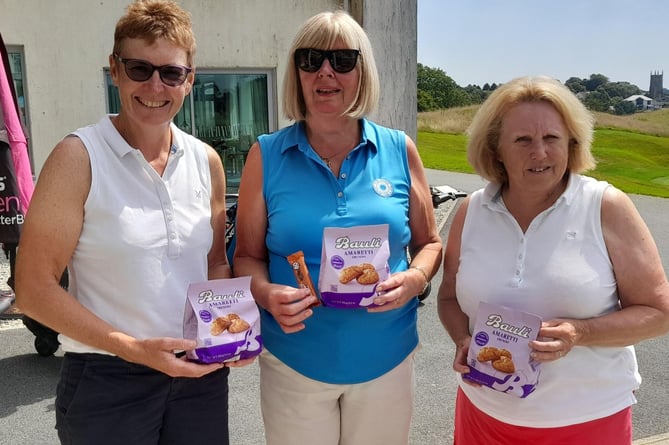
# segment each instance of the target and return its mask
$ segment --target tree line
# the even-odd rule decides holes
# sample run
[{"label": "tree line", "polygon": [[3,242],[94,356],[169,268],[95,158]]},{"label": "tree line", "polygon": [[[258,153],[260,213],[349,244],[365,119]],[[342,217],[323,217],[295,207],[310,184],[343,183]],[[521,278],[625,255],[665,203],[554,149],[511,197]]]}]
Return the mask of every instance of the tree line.
[{"label": "tree line", "polygon": [[[417,103],[419,112],[469,105],[480,104],[499,86],[494,83],[490,84],[486,83],[482,86],[469,84],[465,87],[461,87],[441,69],[428,67],[418,63],[417,68]],[[611,82],[609,78],[602,74],[591,74],[588,79],[574,77],[570,77],[564,84],[581,99],[590,110],[622,115],[635,113],[636,105],[632,102],[623,100],[630,96],[644,93],[637,86],[627,82]]]}]

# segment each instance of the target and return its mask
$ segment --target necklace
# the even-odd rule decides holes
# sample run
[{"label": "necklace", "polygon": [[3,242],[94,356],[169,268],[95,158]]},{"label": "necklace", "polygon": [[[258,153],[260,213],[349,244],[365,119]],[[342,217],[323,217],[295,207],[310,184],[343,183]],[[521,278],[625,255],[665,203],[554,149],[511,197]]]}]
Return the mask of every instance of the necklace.
[{"label": "necklace", "polygon": [[330,158],[324,157],[319,155],[320,158],[324,161],[328,168],[331,168],[331,162]]}]

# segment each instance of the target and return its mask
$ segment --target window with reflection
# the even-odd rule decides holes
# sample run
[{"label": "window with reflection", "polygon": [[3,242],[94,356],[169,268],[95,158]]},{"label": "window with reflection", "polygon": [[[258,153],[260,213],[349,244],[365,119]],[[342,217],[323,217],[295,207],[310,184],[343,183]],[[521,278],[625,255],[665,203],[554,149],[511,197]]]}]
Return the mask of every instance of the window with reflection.
[{"label": "window with reflection", "polygon": [[[192,134],[213,146],[222,158],[226,171],[228,191],[233,193],[237,191],[240,175],[250,147],[255,141],[258,135],[273,131],[270,121],[272,99],[270,98],[272,81],[270,72],[244,73],[226,73],[206,71],[196,73],[195,81],[192,92],[187,98],[182,108],[174,119],[174,123],[185,132]],[[116,113],[121,109],[117,89],[113,85],[107,69],[106,74],[108,113]]]},{"label": "window with reflection", "polygon": [[6,45],[9,62],[9,67],[13,82],[20,113],[20,119],[24,127],[25,135],[27,139],[30,156],[31,167],[34,171],[32,151],[31,147],[30,124],[28,113],[28,101],[26,87],[25,71],[23,47],[14,45]]}]

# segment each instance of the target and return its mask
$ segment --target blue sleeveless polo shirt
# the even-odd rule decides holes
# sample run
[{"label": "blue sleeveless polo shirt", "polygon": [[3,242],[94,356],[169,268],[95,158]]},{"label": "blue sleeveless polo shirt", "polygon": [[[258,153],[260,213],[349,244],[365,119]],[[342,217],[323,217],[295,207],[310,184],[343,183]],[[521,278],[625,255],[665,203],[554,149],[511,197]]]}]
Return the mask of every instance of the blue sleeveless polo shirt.
[{"label": "blue sleeveless polo shirt", "polygon": [[[361,225],[389,224],[390,272],[402,271],[408,267],[407,249],[411,236],[409,225],[409,200],[411,180],[409,171],[404,132],[386,128],[363,119],[359,121],[362,129],[361,142],[344,160],[337,178],[308,144],[303,121],[272,134],[259,136],[263,165],[263,190],[268,216],[266,243],[268,251],[270,281],[296,287],[295,278],[285,257],[299,250],[303,251],[314,285],[318,288],[323,231],[324,227],[347,227]],[[332,384],[349,384],[369,381],[382,375],[400,364],[418,345],[417,320],[417,298],[400,308],[382,313],[369,313],[364,309],[314,308],[314,315],[305,321],[306,328],[298,333],[285,334],[268,311],[261,310],[263,339],[266,348],[291,368],[312,379]]]}]

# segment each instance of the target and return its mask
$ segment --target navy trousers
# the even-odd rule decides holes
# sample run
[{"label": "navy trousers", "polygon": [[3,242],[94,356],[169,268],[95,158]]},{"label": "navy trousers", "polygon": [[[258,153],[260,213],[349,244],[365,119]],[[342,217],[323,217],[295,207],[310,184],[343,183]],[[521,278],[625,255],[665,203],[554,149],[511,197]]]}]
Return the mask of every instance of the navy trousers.
[{"label": "navy trousers", "polygon": [[56,398],[56,426],[61,443],[68,445],[95,445],[117,444],[128,445],[229,444],[228,421],[228,367],[199,378],[173,378],[145,366],[127,362],[117,357],[98,354],[85,354],[65,353]]}]

